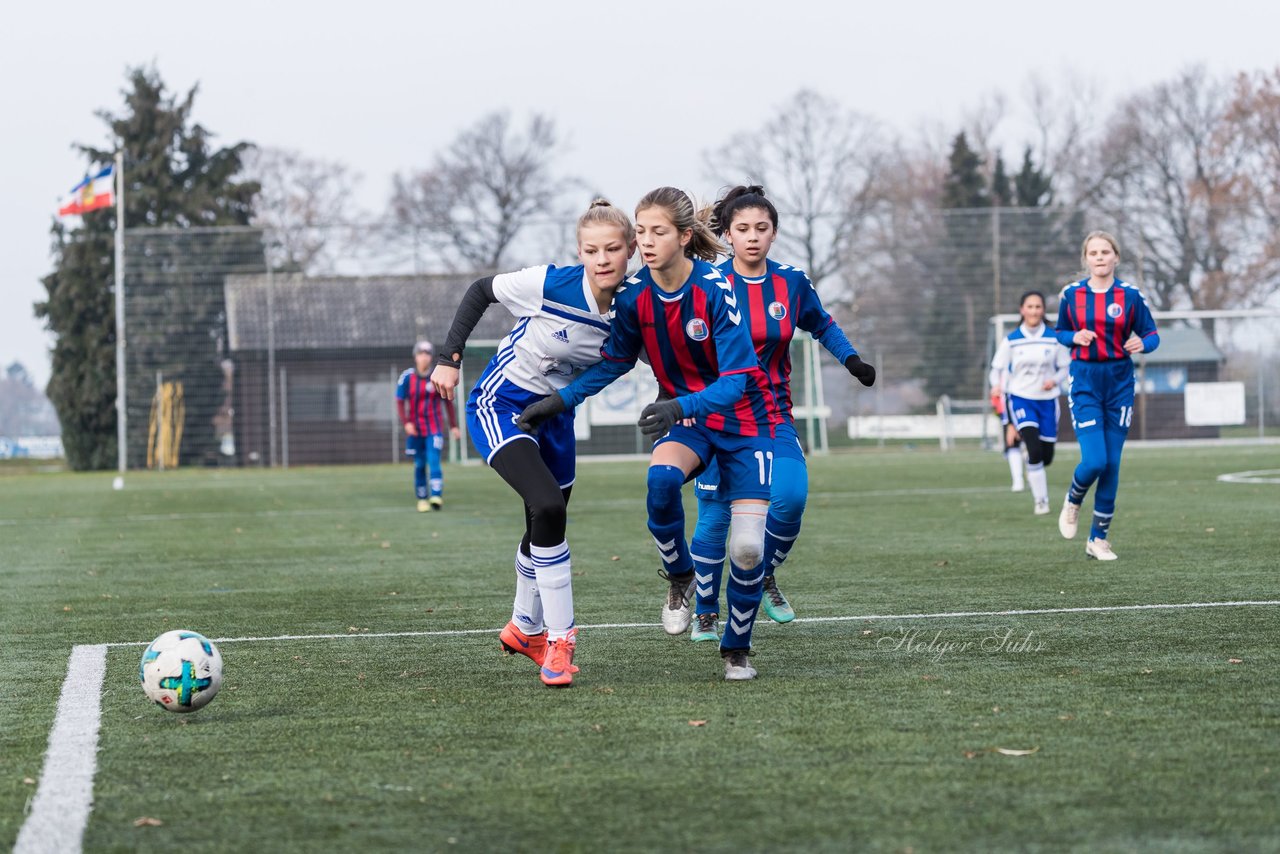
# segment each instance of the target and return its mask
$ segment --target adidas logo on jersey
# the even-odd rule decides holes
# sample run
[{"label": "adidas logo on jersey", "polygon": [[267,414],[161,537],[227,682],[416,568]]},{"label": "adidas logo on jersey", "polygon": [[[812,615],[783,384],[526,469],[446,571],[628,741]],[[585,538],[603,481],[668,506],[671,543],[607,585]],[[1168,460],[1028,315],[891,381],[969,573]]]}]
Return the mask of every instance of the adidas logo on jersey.
[{"label": "adidas logo on jersey", "polygon": [[569,343],[569,338],[566,326],[560,330],[553,333],[552,337],[563,343]]}]

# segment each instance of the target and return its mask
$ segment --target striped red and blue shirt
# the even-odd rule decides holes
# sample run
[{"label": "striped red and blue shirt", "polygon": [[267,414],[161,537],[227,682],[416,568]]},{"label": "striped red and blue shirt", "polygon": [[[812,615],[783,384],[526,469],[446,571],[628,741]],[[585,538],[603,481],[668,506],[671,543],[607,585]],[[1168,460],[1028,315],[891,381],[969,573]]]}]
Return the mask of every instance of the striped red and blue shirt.
[{"label": "striped red and blue shirt", "polygon": [[770,383],[783,418],[790,420],[792,406],[790,382],[791,364],[789,346],[797,329],[810,333],[842,363],[857,352],[833,318],[826,312],[807,274],[802,270],[767,259],[764,277],[748,278],[735,272],[731,258],[719,265],[719,269],[732,284],[748,326],[756,353]]},{"label": "striped red and blue shirt", "polygon": [[[1106,291],[1097,292],[1090,288],[1086,279],[1066,287],[1060,297],[1059,316],[1055,334],[1060,343],[1071,348],[1072,358],[1087,361],[1112,361],[1131,358],[1124,349],[1124,342],[1134,333],[1143,340],[1143,352],[1151,352],[1159,346],[1159,337],[1155,321],[1141,292],[1136,288],[1116,278]],[[1094,331],[1096,338],[1087,346],[1073,344],[1074,333],[1082,330]]]},{"label": "striped red and blue shirt", "polygon": [[730,434],[773,437],[773,426],[781,421],[769,381],[760,365],[732,285],[709,263],[695,259],[689,279],[674,293],[665,292],[653,280],[648,267],[641,268],[615,297],[610,335],[601,351],[604,359],[559,393],[570,408],[631,369],[643,351],[665,396],[680,399],[685,416],[696,418],[706,427]]},{"label": "striped red and blue shirt", "polygon": [[453,407],[445,402],[437,393],[428,379],[419,375],[415,369],[411,368],[404,371],[399,379],[395,394],[402,424],[412,423],[417,427],[418,435],[428,436],[444,433],[446,416],[449,428],[456,427],[456,414]]}]

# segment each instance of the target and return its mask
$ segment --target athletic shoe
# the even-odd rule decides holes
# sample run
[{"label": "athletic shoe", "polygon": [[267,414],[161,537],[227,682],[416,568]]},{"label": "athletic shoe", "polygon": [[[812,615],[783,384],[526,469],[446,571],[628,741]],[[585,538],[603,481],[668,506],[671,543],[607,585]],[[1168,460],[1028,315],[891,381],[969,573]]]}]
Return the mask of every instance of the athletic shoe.
[{"label": "athletic shoe", "polygon": [[416,506],[417,512],[428,512],[430,509],[430,505],[426,499],[419,499]]},{"label": "athletic shoe", "polygon": [[1087,558],[1103,561],[1110,561],[1117,560],[1118,556],[1114,553],[1108,540],[1104,539],[1090,538],[1086,544],[1086,554]]},{"label": "athletic shoe", "polygon": [[1065,539],[1073,539],[1077,534],[1080,510],[1080,505],[1072,503],[1069,499],[1064,501],[1058,522],[1059,531]]},{"label": "athletic shoe", "polygon": [[720,638],[718,631],[718,615],[714,613],[698,614],[692,628],[690,639],[694,642],[714,641],[718,642]]},{"label": "athletic shoe", "polygon": [[763,590],[762,603],[767,616],[776,623],[786,623],[795,619],[794,611],[785,597],[778,588],[774,575],[765,575],[763,581]]},{"label": "athletic shoe", "polygon": [[722,648],[721,653],[724,660],[725,674],[726,681],[744,681],[753,679],[757,674],[756,670],[751,664],[749,660],[751,653],[749,649],[739,649],[727,650]]},{"label": "athletic shoe", "polygon": [[574,673],[578,672],[578,668],[572,664],[576,645],[576,632],[572,630],[568,637],[561,639],[548,641],[545,659],[542,664],[540,672],[541,682],[552,687],[569,687],[572,683]]},{"label": "athletic shoe", "polygon": [[691,571],[685,576],[676,576],[668,573],[664,570],[659,570],[658,574],[669,581],[669,588],[661,614],[662,625],[666,633],[673,635],[681,635],[688,630],[691,619],[691,611],[690,602],[695,584],[695,574]]},{"label": "athletic shoe", "polygon": [[541,664],[545,658],[547,647],[547,635],[545,631],[537,635],[529,636],[520,631],[512,620],[502,630],[499,638],[501,645],[507,653],[512,655],[519,654],[527,656],[536,663]]},{"label": "athletic shoe", "polygon": [[1035,515],[1047,515],[1051,512],[1049,499],[1046,499],[1035,501],[1034,511]]},{"label": "athletic shoe", "polygon": [[1025,491],[1025,483],[1014,483],[1011,488],[1011,492],[1016,493],[1020,493]]},{"label": "athletic shoe", "polygon": [[430,496],[429,503],[432,510],[442,510],[443,506],[443,500],[440,495]]}]

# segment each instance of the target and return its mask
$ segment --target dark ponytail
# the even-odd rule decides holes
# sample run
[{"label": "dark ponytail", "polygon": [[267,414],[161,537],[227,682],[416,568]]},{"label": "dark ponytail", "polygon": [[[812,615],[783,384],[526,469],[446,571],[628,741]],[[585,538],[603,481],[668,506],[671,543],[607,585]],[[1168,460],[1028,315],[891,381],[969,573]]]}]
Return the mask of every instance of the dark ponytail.
[{"label": "dark ponytail", "polygon": [[716,236],[722,236],[730,227],[736,214],[743,210],[751,208],[761,208],[767,212],[776,232],[779,222],[777,209],[765,195],[765,191],[762,185],[739,185],[730,189],[714,204],[711,227]]}]

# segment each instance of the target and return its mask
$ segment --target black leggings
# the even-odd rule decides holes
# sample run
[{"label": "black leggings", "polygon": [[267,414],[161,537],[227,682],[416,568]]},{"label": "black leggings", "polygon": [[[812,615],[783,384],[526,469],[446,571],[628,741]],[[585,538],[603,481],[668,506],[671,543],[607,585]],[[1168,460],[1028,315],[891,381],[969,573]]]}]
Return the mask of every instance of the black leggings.
[{"label": "black leggings", "polygon": [[1028,463],[1032,465],[1042,464],[1048,467],[1052,462],[1056,446],[1055,442],[1047,442],[1041,439],[1038,427],[1029,426],[1022,429],[1019,434],[1027,451]]},{"label": "black leggings", "polygon": [[566,509],[572,486],[561,488],[542,459],[538,445],[533,441],[517,440],[509,443],[497,451],[489,464],[522,498],[525,508],[526,531],[521,543],[521,552],[528,556],[530,544],[542,547],[553,547],[565,541],[567,514]]}]

